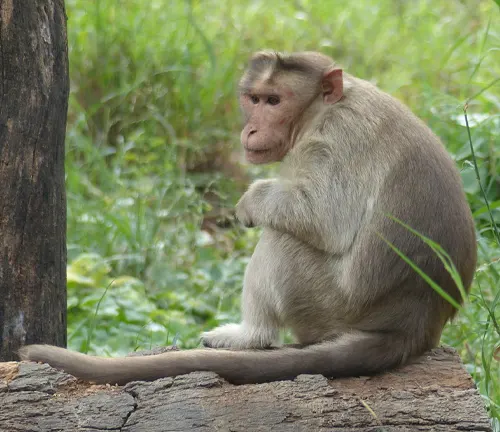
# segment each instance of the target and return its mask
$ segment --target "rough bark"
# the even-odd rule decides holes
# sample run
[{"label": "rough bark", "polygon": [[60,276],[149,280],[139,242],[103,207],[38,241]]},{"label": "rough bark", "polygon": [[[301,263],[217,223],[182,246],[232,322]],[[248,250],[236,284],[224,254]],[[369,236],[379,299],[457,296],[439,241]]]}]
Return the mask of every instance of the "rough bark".
[{"label": "rough bark", "polygon": [[0,360],[16,359],[15,351],[24,344],[42,342],[62,346],[66,345],[66,207],[64,183],[64,144],[69,87],[65,7],[63,0],[0,0],[0,308]]},{"label": "rough bark", "polygon": [[265,384],[236,386],[229,384],[213,373],[195,373],[174,378],[164,378],[151,383],[141,382],[130,383],[123,387],[97,386],[77,381],[70,376],[52,369],[46,365],[13,362],[0,364],[0,431],[105,431],[114,430],[126,432],[211,431],[392,431],[491,431],[490,424],[475,386],[453,349],[439,348],[405,367],[379,376],[331,380],[318,375],[303,375],[294,380]]}]

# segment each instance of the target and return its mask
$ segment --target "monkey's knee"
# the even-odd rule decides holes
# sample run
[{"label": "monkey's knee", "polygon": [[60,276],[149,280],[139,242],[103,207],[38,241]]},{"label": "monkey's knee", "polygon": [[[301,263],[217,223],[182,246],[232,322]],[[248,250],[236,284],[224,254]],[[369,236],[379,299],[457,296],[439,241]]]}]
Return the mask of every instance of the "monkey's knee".
[{"label": "monkey's knee", "polygon": [[201,342],[205,347],[216,348],[253,349],[261,349],[270,347],[275,341],[275,333],[273,330],[255,329],[250,329],[242,324],[228,324],[214,329],[214,330],[202,333]]}]

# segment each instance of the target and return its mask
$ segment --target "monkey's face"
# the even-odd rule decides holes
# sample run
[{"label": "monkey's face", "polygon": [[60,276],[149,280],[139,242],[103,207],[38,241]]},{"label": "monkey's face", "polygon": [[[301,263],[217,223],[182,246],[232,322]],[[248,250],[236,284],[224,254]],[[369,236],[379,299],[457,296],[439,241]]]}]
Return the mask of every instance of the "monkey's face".
[{"label": "monkey's face", "polygon": [[258,164],[269,163],[282,160],[291,148],[291,136],[292,124],[295,117],[295,112],[294,108],[297,104],[293,92],[279,87],[265,86],[256,87],[250,92],[240,95],[240,102],[246,122],[241,134],[241,142],[244,148],[246,159],[251,163]]},{"label": "monkey's face", "polygon": [[303,121],[307,116],[312,117],[316,108],[322,104],[334,104],[343,97],[342,69],[334,69],[331,58],[314,53],[305,53],[287,56],[271,52],[261,52],[254,55],[240,83],[240,103],[245,119],[245,125],[241,133],[241,140],[248,162],[259,164],[281,161],[292,147],[299,130],[311,121]]}]

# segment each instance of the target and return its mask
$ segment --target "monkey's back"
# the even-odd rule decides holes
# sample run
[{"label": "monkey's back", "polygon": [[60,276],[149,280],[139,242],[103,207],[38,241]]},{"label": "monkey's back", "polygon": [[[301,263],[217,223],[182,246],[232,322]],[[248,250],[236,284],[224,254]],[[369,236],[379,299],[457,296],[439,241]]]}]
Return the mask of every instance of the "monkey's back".
[{"label": "monkey's back", "polygon": [[[389,242],[414,263],[435,282],[460,303],[461,299],[457,286],[437,255],[423,240],[389,216],[396,218],[416,231],[436,243],[448,253],[462,280],[466,291],[470,287],[476,263],[476,243],[473,219],[464,193],[460,176],[455,164],[440,141],[426,125],[397,100],[366,83],[362,88],[373,101],[387,108],[382,116],[375,121],[378,141],[374,146],[374,160],[385,158],[387,165],[381,164],[380,185],[373,199],[373,210],[366,215],[369,219],[359,232],[353,245],[346,271],[353,276],[348,279],[352,285],[347,289],[354,289],[363,294],[366,302],[382,304],[389,297],[400,300],[397,304],[406,304],[397,313],[402,325],[418,310],[423,327],[427,316],[430,322],[445,321],[456,312],[452,306],[438,294],[391,248],[384,241]],[[396,317],[392,316],[385,321],[390,325]],[[374,313],[367,317],[366,322],[378,314]]]}]

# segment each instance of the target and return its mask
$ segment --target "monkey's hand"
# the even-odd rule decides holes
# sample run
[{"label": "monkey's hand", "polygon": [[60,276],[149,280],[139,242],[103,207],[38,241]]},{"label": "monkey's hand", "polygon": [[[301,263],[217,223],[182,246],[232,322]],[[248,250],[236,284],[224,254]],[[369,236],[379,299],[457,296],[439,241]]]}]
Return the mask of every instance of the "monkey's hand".
[{"label": "monkey's hand", "polygon": [[267,179],[255,181],[243,195],[236,206],[236,217],[245,227],[254,227],[263,225],[263,215],[266,213],[264,208],[266,199],[269,195],[276,180],[272,179]]}]

